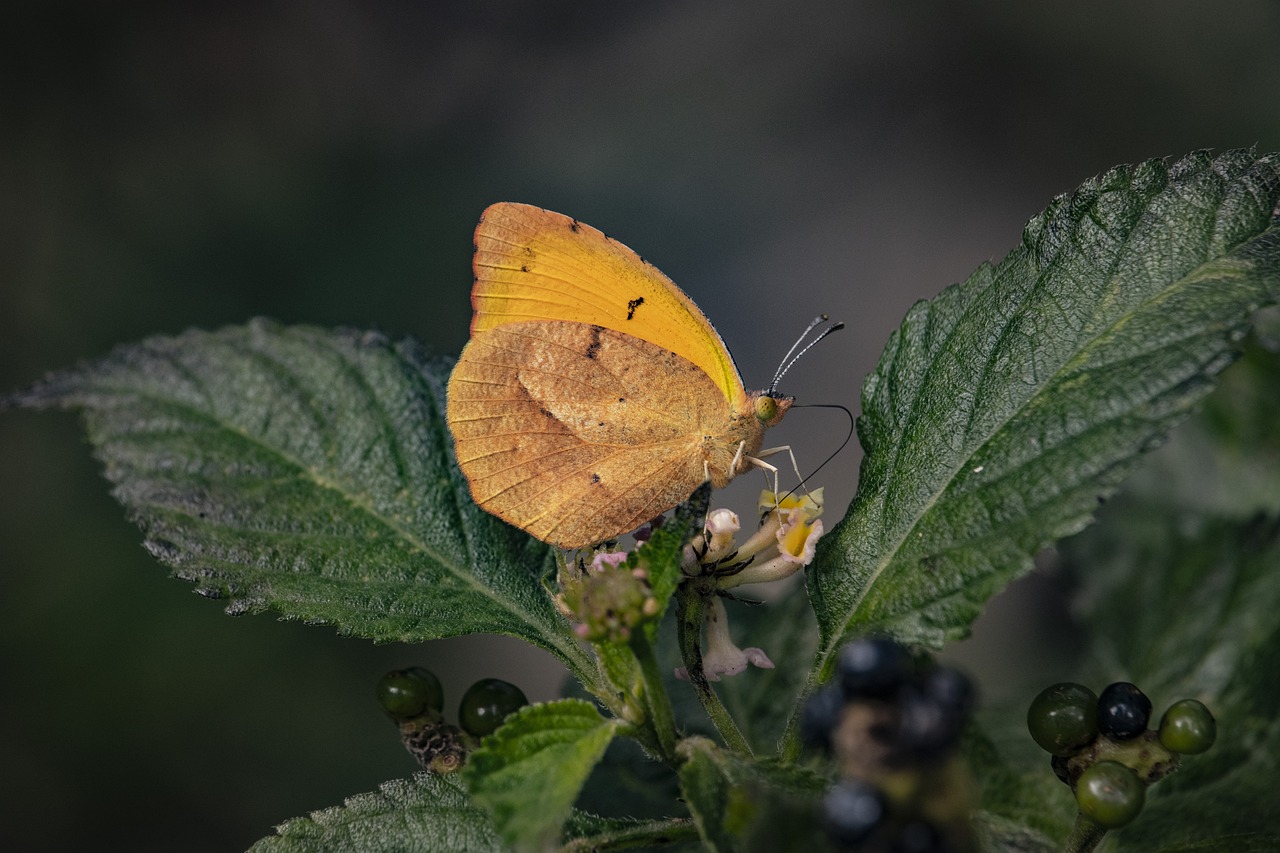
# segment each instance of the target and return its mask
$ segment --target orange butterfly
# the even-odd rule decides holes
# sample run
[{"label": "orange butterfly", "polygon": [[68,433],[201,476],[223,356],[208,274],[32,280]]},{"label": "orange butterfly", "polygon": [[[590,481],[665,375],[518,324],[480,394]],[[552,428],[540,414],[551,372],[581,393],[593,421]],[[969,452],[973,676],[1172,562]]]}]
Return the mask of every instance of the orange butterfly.
[{"label": "orange butterfly", "polygon": [[447,416],[460,466],[477,504],[539,539],[564,548],[586,547],[632,531],[684,500],[706,478],[718,489],[752,465],[773,469],[756,459],[765,429],[780,422],[794,400],[771,391],[748,393],[719,334],[684,292],[626,246],[567,216],[523,204],[497,203],[485,210],[475,233],[473,309],[470,338],[448,382]]}]

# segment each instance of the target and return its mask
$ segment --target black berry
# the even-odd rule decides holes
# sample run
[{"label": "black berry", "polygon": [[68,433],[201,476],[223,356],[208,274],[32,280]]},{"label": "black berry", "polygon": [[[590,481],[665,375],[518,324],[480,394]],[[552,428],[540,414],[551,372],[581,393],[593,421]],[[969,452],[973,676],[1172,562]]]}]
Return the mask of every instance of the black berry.
[{"label": "black berry", "polygon": [[884,795],[874,786],[856,779],[844,779],[829,789],[823,801],[822,812],[823,823],[831,840],[839,847],[852,847],[866,841],[884,821],[887,805]]},{"label": "black berry", "polygon": [[801,734],[803,742],[807,747],[818,749],[831,749],[831,734],[838,724],[844,705],[844,700],[838,688],[829,686],[812,695],[806,703],[801,720]]},{"label": "black berry", "polygon": [[838,682],[846,698],[885,697],[892,695],[910,676],[912,671],[912,661],[909,653],[903,646],[889,639],[872,637],[859,639],[849,643],[842,649],[837,664]]},{"label": "black berry", "polygon": [[1099,731],[1115,740],[1122,740],[1134,738],[1146,731],[1152,707],[1151,701],[1139,688],[1128,682],[1117,682],[1107,686],[1099,696],[1097,717]]}]

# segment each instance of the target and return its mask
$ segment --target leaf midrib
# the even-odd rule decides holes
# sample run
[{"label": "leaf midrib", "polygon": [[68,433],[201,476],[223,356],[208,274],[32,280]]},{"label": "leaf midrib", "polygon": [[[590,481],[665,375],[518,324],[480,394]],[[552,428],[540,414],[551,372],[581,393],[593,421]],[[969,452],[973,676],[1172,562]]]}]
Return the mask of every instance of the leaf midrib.
[{"label": "leaf midrib", "polygon": [[[151,349],[151,355],[162,357],[192,381],[204,399],[210,411],[203,411],[192,403],[172,397],[165,397],[154,391],[105,383],[95,383],[96,387],[118,398],[133,397],[184,413],[238,436],[297,471],[317,487],[337,494],[358,511],[365,515],[487,599],[520,618],[527,625],[541,625],[542,620],[518,605],[517,600],[500,596],[468,572],[462,571],[406,527],[382,516],[367,502],[333,484],[300,460],[215,414],[203,379],[190,371],[185,364],[174,360],[171,353]],[[582,676],[591,670],[578,647],[567,648],[558,636],[548,637],[544,631],[538,631],[558,651],[566,662],[574,661]],[[449,476],[449,491],[454,503],[454,511],[459,519],[468,553],[473,555],[470,526],[465,521],[455,478]],[[253,354],[282,369],[288,369],[256,348]],[[343,363],[350,364],[349,358],[335,352]],[[438,440],[440,436],[439,428],[432,426]],[[392,429],[393,443],[399,443]]]}]

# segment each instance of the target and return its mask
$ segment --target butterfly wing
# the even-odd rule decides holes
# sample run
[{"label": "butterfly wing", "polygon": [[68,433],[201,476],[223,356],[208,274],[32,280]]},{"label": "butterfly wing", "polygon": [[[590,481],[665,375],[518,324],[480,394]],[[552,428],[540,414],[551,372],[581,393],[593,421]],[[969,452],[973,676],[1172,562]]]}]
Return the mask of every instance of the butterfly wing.
[{"label": "butterfly wing", "polygon": [[478,505],[541,539],[566,548],[584,547],[631,531],[685,499],[710,470],[716,480],[727,481],[738,444],[745,441],[748,454],[759,448],[764,428],[750,410],[729,413],[719,388],[701,368],[662,346],[600,326],[561,321],[510,323],[474,333],[451,376],[448,391],[448,417],[457,457]]},{"label": "butterfly wing", "polygon": [[499,202],[486,209],[476,230],[475,241],[472,333],[530,320],[557,320],[600,326],[641,339],[677,354],[704,371],[735,412],[743,407],[746,395],[739,373],[722,339],[692,300],[667,277],[625,245],[572,218],[529,205]]}]

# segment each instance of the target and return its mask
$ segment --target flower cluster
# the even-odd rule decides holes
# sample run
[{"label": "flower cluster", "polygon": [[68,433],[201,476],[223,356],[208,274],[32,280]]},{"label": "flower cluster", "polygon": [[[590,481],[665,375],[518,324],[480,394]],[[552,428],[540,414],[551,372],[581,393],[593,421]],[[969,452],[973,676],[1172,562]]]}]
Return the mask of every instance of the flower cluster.
[{"label": "flower cluster", "polygon": [[[744,585],[782,580],[801,570],[813,560],[817,541],[824,531],[820,517],[823,507],[822,489],[804,495],[789,494],[780,498],[772,491],[761,492],[760,507],[765,513],[760,528],[739,545],[734,539],[741,527],[738,515],[727,509],[713,509],[708,515],[702,535],[686,548],[681,567],[687,577],[702,577],[710,582],[716,594],[710,598],[705,614],[706,644],[703,659],[704,676],[711,681],[741,673],[749,664],[770,670],[775,665],[760,648],[739,648],[730,638],[726,611],[720,593]],[[677,678],[687,679],[689,674],[683,668],[676,671]]]},{"label": "flower cluster", "polygon": [[575,630],[579,637],[590,642],[626,642],[635,627],[658,613],[659,605],[649,585],[647,571],[641,566],[627,567],[628,554],[624,551],[598,551],[589,564],[574,558],[562,559],[558,578],[561,591],[554,599],[557,607],[565,616],[576,623]]}]

